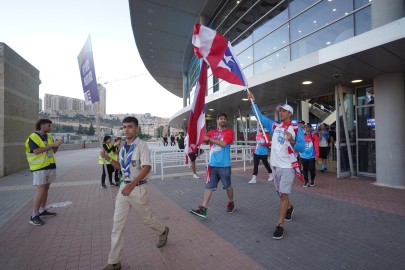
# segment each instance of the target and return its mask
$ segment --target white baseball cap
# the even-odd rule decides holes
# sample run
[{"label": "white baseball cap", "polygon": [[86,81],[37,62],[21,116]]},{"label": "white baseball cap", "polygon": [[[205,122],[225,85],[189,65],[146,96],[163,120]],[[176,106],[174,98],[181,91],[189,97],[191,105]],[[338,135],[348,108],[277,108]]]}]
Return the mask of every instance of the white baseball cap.
[{"label": "white baseball cap", "polygon": [[290,105],[286,104],[282,105],[278,105],[276,108],[277,111],[280,111],[281,107],[282,108],[287,111],[291,112],[292,115],[293,113],[293,109]]}]

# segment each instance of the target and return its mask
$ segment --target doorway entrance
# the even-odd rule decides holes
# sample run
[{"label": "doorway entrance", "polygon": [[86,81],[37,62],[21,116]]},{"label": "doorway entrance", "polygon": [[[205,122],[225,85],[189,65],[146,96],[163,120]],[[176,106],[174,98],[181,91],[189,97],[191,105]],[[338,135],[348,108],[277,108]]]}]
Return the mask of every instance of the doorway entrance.
[{"label": "doorway entrance", "polygon": [[336,116],[336,132],[337,176],[338,178],[354,176],[357,174],[356,161],[357,154],[356,139],[356,122],[355,99],[355,91],[356,90],[338,85],[335,88]]},{"label": "doorway entrance", "polygon": [[374,98],[374,91],[372,86],[366,86],[353,89],[338,85],[335,87],[336,115],[336,138],[337,160],[337,178],[359,175],[370,176],[376,176],[375,125]]}]

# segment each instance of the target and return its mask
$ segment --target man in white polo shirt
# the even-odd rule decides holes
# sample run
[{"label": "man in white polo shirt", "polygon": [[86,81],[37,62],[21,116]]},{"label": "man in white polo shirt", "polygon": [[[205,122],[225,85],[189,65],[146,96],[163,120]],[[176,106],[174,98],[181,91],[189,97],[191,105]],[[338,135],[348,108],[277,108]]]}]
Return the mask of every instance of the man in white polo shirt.
[{"label": "man in white polo shirt", "polygon": [[[283,238],[284,232],[284,220],[290,221],[292,219],[292,215],[294,208],[289,200],[289,195],[291,192],[291,187],[295,177],[298,163],[294,151],[302,152],[305,149],[303,132],[300,126],[293,125],[290,120],[293,113],[293,108],[287,104],[277,106],[276,109],[279,113],[280,122],[276,122],[262,115],[257,105],[254,103],[252,109],[257,118],[260,119],[264,127],[272,133],[272,145],[270,162],[273,169],[274,180],[275,186],[280,198],[279,213],[278,221],[273,236],[274,239],[279,239]],[[248,97],[252,99],[253,102],[255,102],[255,98],[253,94],[249,92]]]}]

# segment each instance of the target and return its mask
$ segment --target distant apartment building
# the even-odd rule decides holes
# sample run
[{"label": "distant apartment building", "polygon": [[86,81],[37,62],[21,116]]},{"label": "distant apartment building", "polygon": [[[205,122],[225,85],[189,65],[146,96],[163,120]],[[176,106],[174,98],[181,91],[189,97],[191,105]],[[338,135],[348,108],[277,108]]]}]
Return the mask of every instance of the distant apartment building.
[{"label": "distant apartment building", "polygon": [[43,101],[40,97],[39,99],[39,111],[41,112],[43,109]]},{"label": "distant apartment building", "polygon": [[[58,113],[62,113],[70,115],[74,114],[95,115],[95,109],[94,104],[86,105],[84,100],[80,99],[63,96],[57,95],[45,94],[44,103],[44,111],[51,114]],[[100,114],[105,116],[106,112],[106,88],[101,85],[98,85],[99,92],[100,98]]]}]

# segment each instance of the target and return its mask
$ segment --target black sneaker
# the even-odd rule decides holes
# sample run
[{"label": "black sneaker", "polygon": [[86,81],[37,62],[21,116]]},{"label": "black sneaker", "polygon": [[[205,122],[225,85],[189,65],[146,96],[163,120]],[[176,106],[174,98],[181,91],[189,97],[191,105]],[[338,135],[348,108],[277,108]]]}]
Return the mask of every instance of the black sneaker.
[{"label": "black sneaker", "polygon": [[310,187],[314,187],[315,186],[314,182],[311,182]]},{"label": "black sneaker", "polygon": [[106,185],[102,185],[102,188],[105,189],[108,187]]},{"label": "black sneaker", "polygon": [[45,217],[52,217],[57,215],[58,214],[54,212],[50,212],[46,210],[45,210],[38,216]]},{"label": "black sneaker", "polygon": [[288,209],[287,210],[287,214],[286,212],[285,219],[286,221],[290,221],[292,220],[292,216],[294,209],[295,208],[291,205],[292,206]]},{"label": "black sneaker", "polygon": [[229,213],[233,213],[235,209],[234,204],[233,202],[229,202],[227,205],[227,207],[226,212]]},{"label": "black sneaker", "polygon": [[273,234],[273,239],[279,240],[279,239],[283,238],[283,235],[284,231],[283,227],[279,226],[276,226],[276,229]]},{"label": "black sneaker", "polygon": [[29,224],[31,224],[35,226],[39,226],[44,225],[44,221],[38,216],[40,215],[33,217],[30,218]]},{"label": "black sneaker", "polygon": [[189,212],[200,217],[205,218],[206,218],[207,210],[207,208],[200,205],[199,204],[198,209],[194,210],[190,209]]},{"label": "black sneaker", "polygon": [[304,183],[302,187],[306,188],[309,187],[309,183],[307,182],[305,183]]}]

